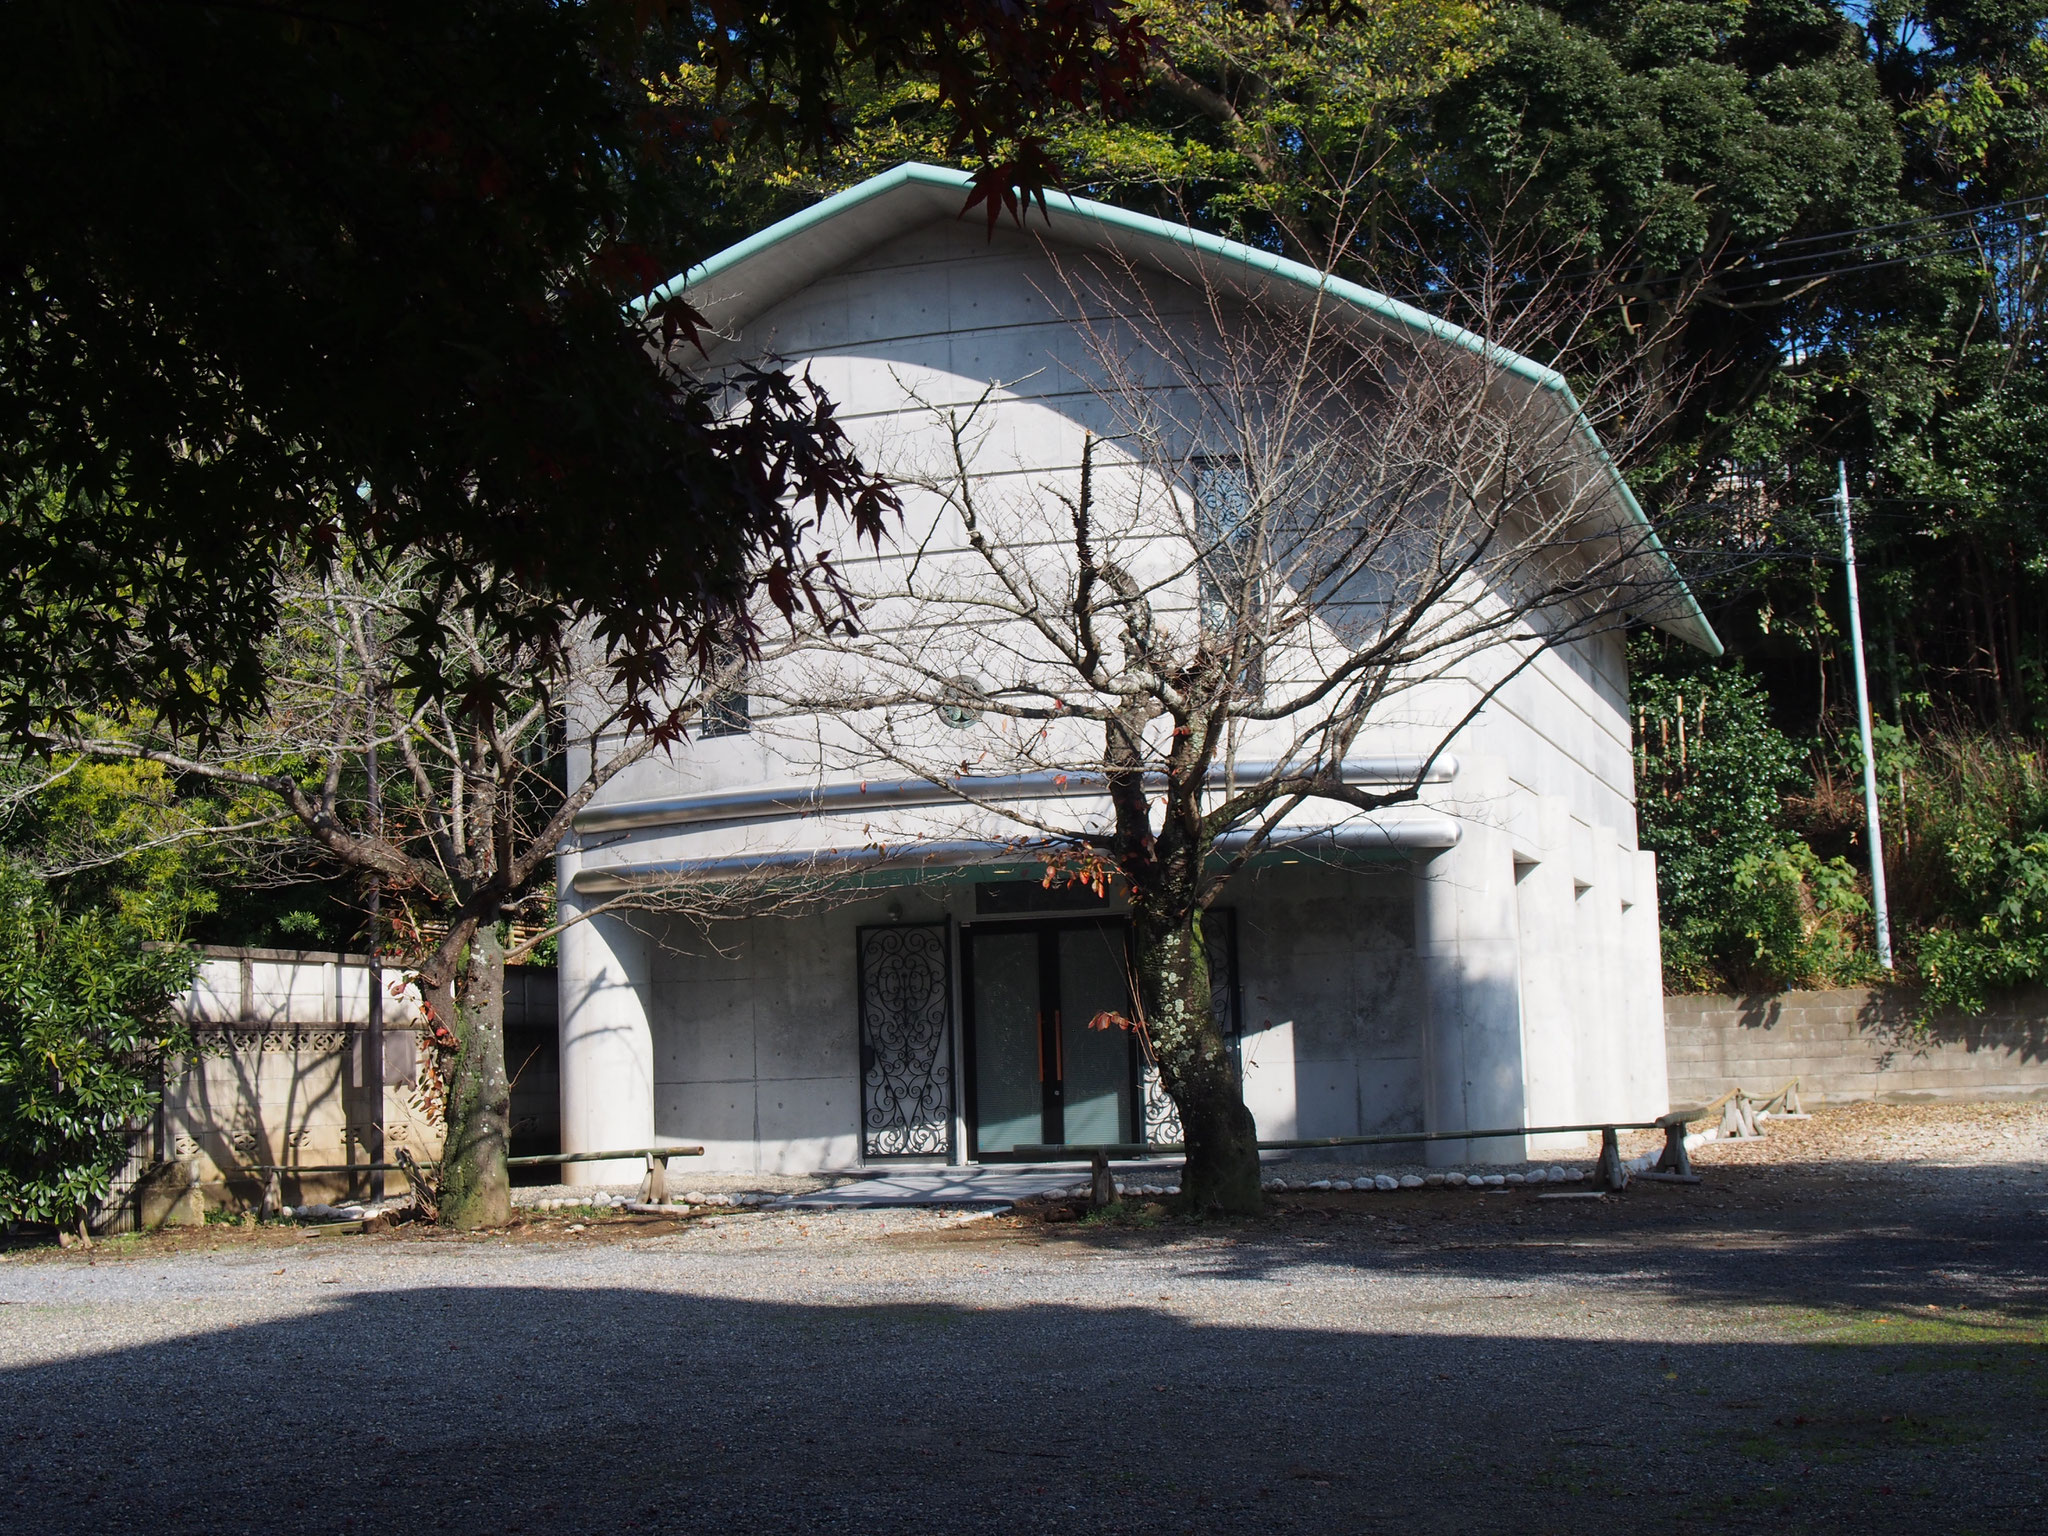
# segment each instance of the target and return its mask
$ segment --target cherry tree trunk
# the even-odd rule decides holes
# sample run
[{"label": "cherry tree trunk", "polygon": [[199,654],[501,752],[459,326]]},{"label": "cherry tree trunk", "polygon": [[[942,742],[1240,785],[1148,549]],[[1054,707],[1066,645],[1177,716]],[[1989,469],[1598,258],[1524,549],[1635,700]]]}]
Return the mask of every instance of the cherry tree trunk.
[{"label": "cherry tree trunk", "polygon": [[508,1225],[511,1215],[508,1156],[510,1095],[504,1048],[504,952],[494,925],[480,922],[471,940],[463,989],[454,1007],[451,1028],[458,1041],[447,1093],[447,1141],[442,1161],[441,1218],[444,1224],[465,1230]]},{"label": "cherry tree trunk", "polygon": [[1257,1213],[1263,1207],[1255,1121],[1244,1103],[1239,1068],[1212,1010],[1209,966],[1199,908],[1160,911],[1134,902],[1132,917],[1137,977],[1144,1018],[1158,1061],[1163,1085],[1179,1109],[1186,1148],[1182,1198],[1195,1210],[1237,1214]]}]

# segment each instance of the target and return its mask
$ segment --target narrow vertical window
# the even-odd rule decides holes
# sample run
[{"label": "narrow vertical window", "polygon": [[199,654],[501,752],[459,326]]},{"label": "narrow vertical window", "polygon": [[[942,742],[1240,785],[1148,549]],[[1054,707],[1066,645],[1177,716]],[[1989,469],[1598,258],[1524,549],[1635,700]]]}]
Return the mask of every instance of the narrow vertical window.
[{"label": "narrow vertical window", "polygon": [[1241,681],[1245,695],[1256,699],[1263,691],[1261,608],[1256,591],[1256,518],[1253,495],[1240,461],[1219,457],[1194,460],[1194,529],[1197,551],[1199,620],[1206,635],[1238,651],[1242,659]]},{"label": "narrow vertical window", "polygon": [[1203,626],[1209,633],[1223,633],[1234,627],[1247,583],[1252,530],[1252,499],[1240,465],[1231,459],[1207,458],[1195,461],[1195,533],[1198,549],[1200,600]]},{"label": "narrow vertical window", "polygon": [[721,653],[710,674],[712,681],[707,683],[698,735],[704,739],[748,734],[751,730],[750,700],[746,690],[746,670],[744,658],[736,650]]}]

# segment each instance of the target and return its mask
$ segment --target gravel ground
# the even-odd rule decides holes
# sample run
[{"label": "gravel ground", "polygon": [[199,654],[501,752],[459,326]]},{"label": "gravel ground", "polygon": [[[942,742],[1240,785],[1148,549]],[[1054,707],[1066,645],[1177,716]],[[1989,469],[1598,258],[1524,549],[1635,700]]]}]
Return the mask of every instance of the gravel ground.
[{"label": "gravel ground", "polygon": [[0,1436],[11,1530],[46,1532],[386,1531],[1207,1532],[1690,1530],[2001,1532],[2048,1528],[2048,1105],[1959,1110],[1855,1108],[1773,1126],[1764,1144],[1703,1148],[1701,1186],[1639,1185],[1622,1198],[1542,1201],[1533,1192],[1286,1195],[1258,1222],[1191,1224],[1154,1205],[1101,1223],[1040,1203],[994,1219],[919,1211],[762,1212],[689,1219],[533,1216],[503,1234],[461,1240],[412,1227],[362,1237],[221,1228],[0,1257]]}]

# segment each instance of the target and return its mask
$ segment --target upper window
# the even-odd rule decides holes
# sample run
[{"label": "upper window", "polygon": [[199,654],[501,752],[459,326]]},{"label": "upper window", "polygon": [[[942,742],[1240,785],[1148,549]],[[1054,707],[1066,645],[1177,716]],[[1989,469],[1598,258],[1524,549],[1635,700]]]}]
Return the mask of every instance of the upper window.
[{"label": "upper window", "polygon": [[743,659],[735,652],[725,652],[718,657],[712,669],[712,676],[721,680],[718,685],[706,689],[698,733],[702,739],[748,734],[751,730],[750,700],[746,690],[746,673]]},{"label": "upper window", "polygon": [[1249,486],[1238,461],[1225,458],[1196,459],[1194,467],[1195,534],[1198,547],[1199,594],[1204,628],[1215,634],[1231,629],[1244,611],[1244,597],[1250,578],[1249,568],[1253,538],[1253,504]]},{"label": "upper window", "polygon": [[1254,499],[1240,460],[1217,457],[1194,460],[1194,522],[1198,575],[1198,601],[1202,629],[1226,648],[1235,648],[1243,659],[1239,682],[1246,697],[1257,698],[1263,694],[1262,606],[1257,589],[1256,558],[1257,528]]}]

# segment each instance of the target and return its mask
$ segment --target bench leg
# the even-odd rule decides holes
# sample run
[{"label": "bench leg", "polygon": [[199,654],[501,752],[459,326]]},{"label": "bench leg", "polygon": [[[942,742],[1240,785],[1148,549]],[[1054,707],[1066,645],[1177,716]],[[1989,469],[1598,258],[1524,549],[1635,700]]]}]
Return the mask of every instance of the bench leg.
[{"label": "bench leg", "polygon": [[1596,1178],[1605,1189],[1616,1192],[1623,1190],[1627,1182],[1627,1174],[1622,1167],[1618,1149],[1618,1134],[1612,1126],[1602,1130],[1602,1142]]},{"label": "bench leg", "polygon": [[1118,1198],[1114,1179],[1109,1169],[1107,1154],[1099,1150],[1093,1155],[1090,1200],[1091,1209],[1102,1209],[1116,1203]]},{"label": "bench leg", "polygon": [[1666,1142],[1657,1164],[1658,1171],[1690,1176],[1693,1172],[1686,1143],[1686,1126],[1682,1123],[1674,1123],[1666,1126]]},{"label": "bench leg", "polygon": [[645,1203],[666,1205],[669,1201],[667,1174],[667,1158],[651,1156],[647,1158],[647,1167],[641,1190],[641,1200]]}]

